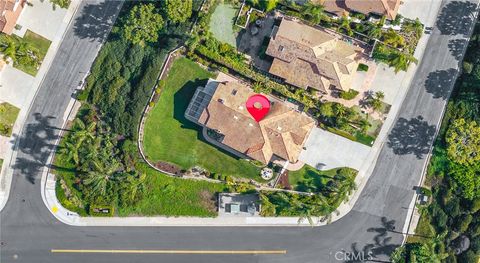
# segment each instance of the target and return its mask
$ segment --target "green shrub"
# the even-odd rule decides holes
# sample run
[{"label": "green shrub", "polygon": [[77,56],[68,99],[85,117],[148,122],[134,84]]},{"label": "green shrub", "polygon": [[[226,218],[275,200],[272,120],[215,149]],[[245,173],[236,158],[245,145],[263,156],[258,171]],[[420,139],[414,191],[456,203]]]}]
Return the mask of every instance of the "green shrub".
[{"label": "green shrub", "polygon": [[339,97],[340,95],[340,98],[347,100],[351,100],[355,98],[359,93],[358,91],[351,89],[347,91],[341,91]]},{"label": "green shrub", "polygon": [[426,196],[430,196],[428,197],[432,196],[432,191],[429,189],[425,187],[420,187],[419,192],[420,190],[420,193]]},{"label": "green shrub", "polygon": [[463,64],[463,69],[465,73],[469,74],[471,73],[473,69],[473,65],[471,63],[464,61]]},{"label": "green shrub", "polygon": [[369,67],[368,65],[361,63],[358,65],[357,71],[364,71],[364,72],[368,71]]},{"label": "green shrub", "polygon": [[469,209],[471,213],[475,213],[480,210],[480,198],[477,198],[470,201],[469,205]]},{"label": "green shrub", "polygon": [[81,90],[76,97],[77,100],[80,101],[85,101],[89,98],[88,97],[89,92],[84,89],[85,90]]},{"label": "green shrub", "polygon": [[468,214],[467,214],[455,218],[454,223],[454,230],[458,232],[463,233],[467,230],[473,218],[472,215]]}]

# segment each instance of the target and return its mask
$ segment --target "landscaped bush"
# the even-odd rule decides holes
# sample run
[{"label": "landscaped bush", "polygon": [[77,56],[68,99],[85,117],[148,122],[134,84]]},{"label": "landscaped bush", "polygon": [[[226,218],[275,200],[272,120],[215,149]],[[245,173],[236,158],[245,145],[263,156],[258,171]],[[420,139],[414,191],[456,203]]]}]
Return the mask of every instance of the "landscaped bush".
[{"label": "landscaped bush", "polygon": [[355,98],[359,93],[358,91],[351,89],[347,91],[341,91],[339,97],[340,95],[340,98],[347,100],[351,100]]},{"label": "landscaped bush", "polygon": [[368,65],[361,63],[360,63],[357,69],[357,71],[366,71],[364,72],[368,71],[369,68]]}]

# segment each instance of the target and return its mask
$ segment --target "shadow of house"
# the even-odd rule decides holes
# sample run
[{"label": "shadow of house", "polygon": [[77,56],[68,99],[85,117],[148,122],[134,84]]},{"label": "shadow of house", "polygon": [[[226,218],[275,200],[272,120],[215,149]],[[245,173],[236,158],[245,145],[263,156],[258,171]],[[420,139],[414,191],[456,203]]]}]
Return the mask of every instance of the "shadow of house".
[{"label": "shadow of house", "polygon": [[453,39],[449,41],[448,46],[449,50],[451,54],[456,60],[460,62],[462,58],[464,52],[468,43],[467,39]]},{"label": "shadow of house", "polygon": [[454,83],[458,70],[452,68],[445,70],[438,70],[434,72],[429,73],[425,82],[425,88],[428,93],[432,94],[433,98],[437,99],[440,98],[444,100],[448,99],[453,89]]},{"label": "shadow of house", "polygon": [[82,7],[82,10],[78,10],[83,14],[75,20],[73,29],[76,36],[83,39],[88,39],[92,42],[96,41],[100,41],[105,38],[107,34],[109,34],[111,27],[115,20],[114,18],[121,8],[123,4],[123,1],[106,1],[98,3],[93,3],[89,2]]},{"label": "shadow of house", "polygon": [[441,11],[436,22],[436,24],[442,35],[460,35],[467,36],[470,32],[470,27],[475,18],[474,16],[477,6],[475,3],[466,1],[454,1],[447,4]]},{"label": "shadow of house", "polygon": [[395,154],[400,155],[414,154],[418,159],[422,159],[428,153],[430,146],[433,142],[436,129],[434,125],[430,125],[425,121],[424,121],[422,115],[409,120],[402,118],[399,119],[388,136],[387,146],[391,148]]},{"label": "shadow of house", "polygon": [[[52,128],[51,122],[54,117],[48,116],[43,116],[39,113],[34,113],[34,122],[27,124],[21,137],[18,138],[19,142],[19,148],[20,154],[17,158],[13,168],[20,170],[21,174],[25,175],[27,180],[31,183],[34,184],[40,171],[46,164],[49,156],[55,147],[55,141],[58,137],[58,128]],[[22,153],[25,156],[30,156],[31,158],[22,157]]]}]

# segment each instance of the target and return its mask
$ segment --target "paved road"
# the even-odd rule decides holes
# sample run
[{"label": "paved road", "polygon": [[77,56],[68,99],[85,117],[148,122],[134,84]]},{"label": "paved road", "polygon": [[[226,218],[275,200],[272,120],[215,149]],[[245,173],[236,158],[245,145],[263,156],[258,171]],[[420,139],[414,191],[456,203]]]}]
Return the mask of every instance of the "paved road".
[{"label": "paved road", "polygon": [[[413,196],[413,187],[417,184],[442,111],[452,87],[458,61],[461,57],[471,26],[476,3],[464,1],[444,1],[439,20],[430,40],[424,57],[397,120],[380,155],[376,168],[352,212],[330,225],[317,228],[276,228],[262,227],[254,228],[96,227],[70,227],[57,222],[44,206],[40,194],[40,169],[43,165],[61,126],[61,118],[72,91],[92,62],[101,39],[109,27],[104,17],[113,17],[119,6],[118,2],[87,4],[81,10],[77,21],[67,35],[30,112],[26,127],[20,137],[20,147],[16,164],[10,199],[0,215],[2,247],[0,261],[5,262],[220,262],[326,262],[350,261],[346,254],[337,251],[359,252],[353,262],[373,256],[377,260],[386,260],[389,253],[403,240],[400,231],[404,224],[408,206]],[[210,250],[287,250],[287,255],[143,255],[107,254],[52,254],[50,249],[175,249]],[[89,27],[79,26],[90,23]]]}]

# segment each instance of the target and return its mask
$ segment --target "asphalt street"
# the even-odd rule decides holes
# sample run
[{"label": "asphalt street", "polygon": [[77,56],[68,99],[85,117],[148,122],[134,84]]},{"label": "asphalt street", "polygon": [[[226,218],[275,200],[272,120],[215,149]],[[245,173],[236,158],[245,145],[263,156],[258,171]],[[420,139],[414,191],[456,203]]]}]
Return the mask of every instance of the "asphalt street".
[{"label": "asphalt street", "polygon": [[[401,232],[407,215],[407,208],[414,195],[414,188],[418,183],[442,112],[453,86],[459,63],[471,29],[476,8],[477,1],[444,1],[425,53],[394,125],[383,148],[373,173],[352,211],[341,219],[329,225],[316,228],[302,227],[243,227],[239,228],[207,227],[73,227],[57,222],[44,205],[40,193],[41,170],[50,154],[63,122],[62,117],[72,93],[89,68],[122,3],[117,2],[89,1],[82,5],[60,48],[32,106],[25,126],[19,137],[20,142],[9,201],[0,215],[0,237],[2,242],[0,262],[217,262],[354,262],[370,260],[381,262],[388,260],[388,256],[403,239]],[[216,250],[288,250],[285,255],[265,255],[117,254],[113,253],[89,254],[52,253],[50,249],[61,249]]]}]

